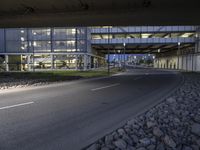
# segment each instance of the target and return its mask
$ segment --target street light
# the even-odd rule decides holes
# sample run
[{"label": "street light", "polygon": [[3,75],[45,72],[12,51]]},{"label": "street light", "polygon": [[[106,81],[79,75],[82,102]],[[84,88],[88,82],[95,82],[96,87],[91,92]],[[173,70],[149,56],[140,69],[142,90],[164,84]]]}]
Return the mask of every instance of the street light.
[{"label": "street light", "polygon": [[32,44],[33,48],[33,72],[35,72],[35,57],[34,59],[35,53],[35,46],[37,46],[36,42],[34,40]]},{"label": "street light", "polygon": [[126,43],[125,42],[123,43],[124,49],[124,71],[126,69],[125,58],[125,51]]},{"label": "street light", "polygon": [[110,75],[110,51],[109,47],[110,41],[110,27],[108,27],[108,75]]},{"label": "street light", "polygon": [[180,47],[181,43],[179,41],[178,43],[178,53],[177,51],[178,58],[178,62],[177,66],[178,64],[177,69],[180,69],[179,64],[179,59],[180,51]]}]

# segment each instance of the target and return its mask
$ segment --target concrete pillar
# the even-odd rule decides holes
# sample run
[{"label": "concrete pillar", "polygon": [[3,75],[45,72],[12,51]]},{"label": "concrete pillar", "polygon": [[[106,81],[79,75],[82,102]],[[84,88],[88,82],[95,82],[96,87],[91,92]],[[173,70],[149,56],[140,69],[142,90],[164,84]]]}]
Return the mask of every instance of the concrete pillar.
[{"label": "concrete pillar", "polygon": [[89,55],[87,56],[87,60],[88,64],[87,62],[88,66],[89,71],[91,68],[91,56]]},{"label": "concrete pillar", "polygon": [[54,67],[54,55],[53,54],[49,55],[51,56],[51,68],[53,71]]},{"label": "concrete pillar", "polygon": [[76,58],[75,65],[75,70],[78,70],[78,55],[75,55],[75,60]]},{"label": "concrete pillar", "polygon": [[87,55],[85,53],[83,57],[84,57],[84,61],[83,59],[84,63],[84,71],[88,70],[87,69],[88,62]]},{"label": "concrete pillar", "polygon": [[199,61],[200,56],[199,51],[200,53],[200,33],[199,28],[196,33],[196,37],[195,48],[195,53],[193,58],[194,60],[194,65],[193,63],[194,67],[194,71],[200,71],[200,59]]},{"label": "concrete pillar", "polygon": [[6,66],[6,71],[9,71],[9,59],[8,55],[5,55],[5,66],[6,64],[5,68]]},{"label": "concrete pillar", "polygon": [[27,57],[27,61],[28,71],[31,71],[31,67],[30,58],[32,56],[28,55]]}]

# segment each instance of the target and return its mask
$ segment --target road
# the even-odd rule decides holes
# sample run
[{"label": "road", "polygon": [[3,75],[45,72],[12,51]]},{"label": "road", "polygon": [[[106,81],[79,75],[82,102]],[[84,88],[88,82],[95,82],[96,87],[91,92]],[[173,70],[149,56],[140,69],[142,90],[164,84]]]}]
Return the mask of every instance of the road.
[{"label": "road", "polygon": [[82,148],[106,134],[119,127],[132,117],[142,112],[154,104],[158,102],[166,95],[180,84],[181,80],[181,75],[174,72],[154,70],[152,69],[132,69],[129,67],[127,72],[116,75],[109,78],[104,78],[49,85],[41,87],[32,87],[24,89],[10,90],[0,93],[0,150],[78,150]]}]

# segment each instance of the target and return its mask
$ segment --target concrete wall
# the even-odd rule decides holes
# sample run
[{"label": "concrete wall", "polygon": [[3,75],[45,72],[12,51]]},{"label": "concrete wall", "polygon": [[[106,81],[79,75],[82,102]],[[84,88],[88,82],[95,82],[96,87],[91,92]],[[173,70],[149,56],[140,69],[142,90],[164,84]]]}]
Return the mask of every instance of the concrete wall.
[{"label": "concrete wall", "polygon": [[184,54],[180,55],[177,56],[177,52],[172,53],[167,56],[166,55],[160,56],[158,55],[156,59],[154,61],[154,67],[157,68],[175,69],[178,69],[186,71],[200,71],[200,27],[199,27],[196,32],[195,43],[195,47],[193,51],[192,52],[185,50],[188,54],[182,55]]},{"label": "concrete wall", "polygon": [[159,57],[154,60],[154,67],[157,68],[174,69],[178,69],[186,71],[200,71],[200,54],[196,53],[198,54],[193,54],[183,55],[178,57],[178,56]]}]

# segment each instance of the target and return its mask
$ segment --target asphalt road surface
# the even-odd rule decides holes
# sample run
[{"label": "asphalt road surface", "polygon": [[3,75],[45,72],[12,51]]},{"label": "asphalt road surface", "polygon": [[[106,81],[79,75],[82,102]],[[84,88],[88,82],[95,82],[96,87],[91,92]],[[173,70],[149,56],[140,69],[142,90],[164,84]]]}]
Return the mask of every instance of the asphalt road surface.
[{"label": "asphalt road surface", "polygon": [[53,84],[48,86],[11,90],[6,91],[0,93],[0,150],[78,150],[90,144],[99,138],[119,127],[132,117],[143,111],[159,101],[166,95],[177,87],[180,83],[182,79],[179,73],[168,71],[162,71],[150,69],[132,69],[129,67],[127,72],[107,78],[80,81],[58,84]]}]

